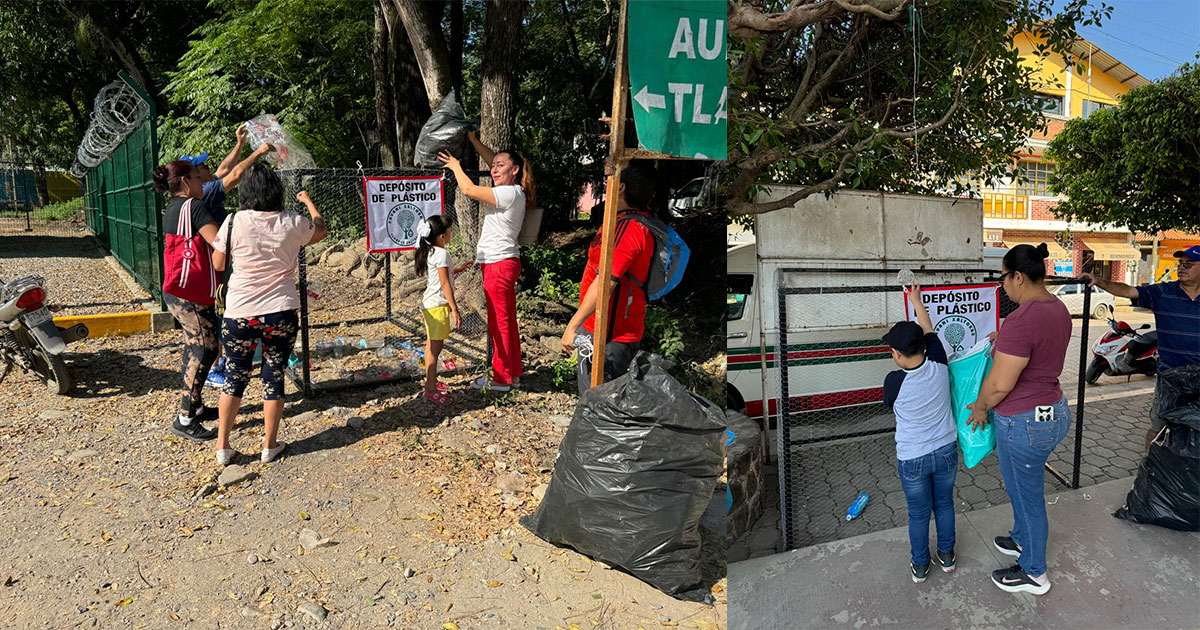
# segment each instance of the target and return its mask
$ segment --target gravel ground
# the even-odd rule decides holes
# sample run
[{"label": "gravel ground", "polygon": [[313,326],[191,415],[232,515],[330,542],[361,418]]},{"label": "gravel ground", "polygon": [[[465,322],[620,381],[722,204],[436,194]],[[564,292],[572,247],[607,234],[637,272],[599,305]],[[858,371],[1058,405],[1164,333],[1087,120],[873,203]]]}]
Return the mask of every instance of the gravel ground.
[{"label": "gravel ground", "polygon": [[18,277],[34,274],[42,276],[46,280],[47,301],[56,315],[81,315],[137,311],[157,308],[145,292],[134,294],[107,261],[96,240],[91,235],[29,235],[0,232],[0,279],[10,281]]},{"label": "gravel ground", "polygon": [[724,549],[711,534],[705,537],[704,574],[715,600],[714,606],[674,600],[629,575],[534,538],[516,520],[533,511],[548,479],[575,397],[548,389],[546,359],[535,360],[522,392],[496,397],[469,390],[465,373],[450,378],[452,404],[439,408],[422,400],[415,382],[322,395],[320,400],[289,399],[280,438],[291,443],[284,459],[265,466],[252,457],[261,438],[261,386],[251,385],[232,440],[249,480],[220,486],[211,444],[197,445],[171,436],[166,426],[178,402],[179,333],[85,340],[72,346],[68,361],[79,384],[71,397],[52,397],[21,373],[0,384],[0,507],[7,527],[0,543],[0,626],[14,628],[480,628],[725,628]]}]

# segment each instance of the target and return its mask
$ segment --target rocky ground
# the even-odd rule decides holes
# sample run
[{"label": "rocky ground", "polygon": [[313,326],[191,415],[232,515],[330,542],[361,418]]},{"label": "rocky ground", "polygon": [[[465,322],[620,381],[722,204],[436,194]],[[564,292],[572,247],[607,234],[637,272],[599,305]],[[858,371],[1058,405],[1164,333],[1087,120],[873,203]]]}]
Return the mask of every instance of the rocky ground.
[{"label": "rocky ground", "polygon": [[[573,410],[575,396],[550,391],[538,364],[521,392],[498,396],[469,390],[467,374],[450,378],[452,404],[441,408],[423,401],[414,382],[323,395],[321,401],[294,398],[288,403],[281,438],[291,444],[283,460],[265,466],[257,461],[261,429],[260,386],[252,386],[232,441],[241,454],[234,467],[218,467],[209,444],[198,445],[173,437],[166,429],[178,401],[179,333],[89,340],[73,347],[69,361],[79,384],[71,397],[52,397],[22,373],[0,385],[0,438],[6,463],[0,466],[0,508],[5,524],[0,575],[0,623],[6,627],[401,628],[716,628],[725,626],[724,550],[715,536],[707,535],[703,569],[714,605],[677,601],[629,575],[537,539],[516,522],[533,511],[550,478],[557,447]],[[723,502],[705,521],[716,530],[723,518]]]},{"label": "rocky ground", "polygon": [[105,255],[92,235],[75,231],[54,235],[13,233],[0,222],[0,280],[9,281],[27,275],[38,275],[44,278],[48,305],[56,316],[140,311],[155,307],[145,292],[132,290],[112,266],[116,263],[105,260]]}]

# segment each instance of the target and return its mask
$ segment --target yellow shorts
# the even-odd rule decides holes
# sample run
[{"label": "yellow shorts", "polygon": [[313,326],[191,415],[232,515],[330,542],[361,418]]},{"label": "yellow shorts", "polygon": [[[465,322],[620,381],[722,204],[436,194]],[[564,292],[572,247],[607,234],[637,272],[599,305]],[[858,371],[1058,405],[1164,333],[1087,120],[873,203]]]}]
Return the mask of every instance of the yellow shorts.
[{"label": "yellow shorts", "polygon": [[451,324],[450,309],[448,305],[444,305],[429,309],[422,309],[428,339],[432,341],[442,341],[448,338],[451,330]]}]

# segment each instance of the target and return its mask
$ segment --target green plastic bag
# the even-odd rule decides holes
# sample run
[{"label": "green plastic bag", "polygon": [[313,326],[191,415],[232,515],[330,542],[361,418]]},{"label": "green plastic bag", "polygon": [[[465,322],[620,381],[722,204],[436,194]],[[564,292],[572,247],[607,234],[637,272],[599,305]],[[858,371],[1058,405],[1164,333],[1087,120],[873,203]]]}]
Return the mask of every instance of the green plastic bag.
[{"label": "green plastic bag", "polygon": [[963,454],[963,461],[968,468],[973,468],[990,453],[995,450],[996,441],[992,423],[985,424],[983,428],[972,431],[973,426],[967,423],[971,413],[967,406],[976,401],[980,392],[983,382],[992,365],[991,342],[985,338],[963,354],[952,359],[949,363],[952,407],[954,411],[959,444]]}]

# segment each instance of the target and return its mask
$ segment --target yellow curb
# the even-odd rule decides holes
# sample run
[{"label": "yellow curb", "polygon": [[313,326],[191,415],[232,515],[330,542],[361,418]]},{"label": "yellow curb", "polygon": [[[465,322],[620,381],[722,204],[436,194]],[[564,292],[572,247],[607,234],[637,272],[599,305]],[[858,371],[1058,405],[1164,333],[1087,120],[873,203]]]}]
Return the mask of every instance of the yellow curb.
[{"label": "yellow curb", "polygon": [[151,331],[151,311],[138,311],[140,312],[55,317],[53,321],[57,327],[67,328],[80,323],[84,324],[89,330],[88,338],[111,336],[124,336]]}]

